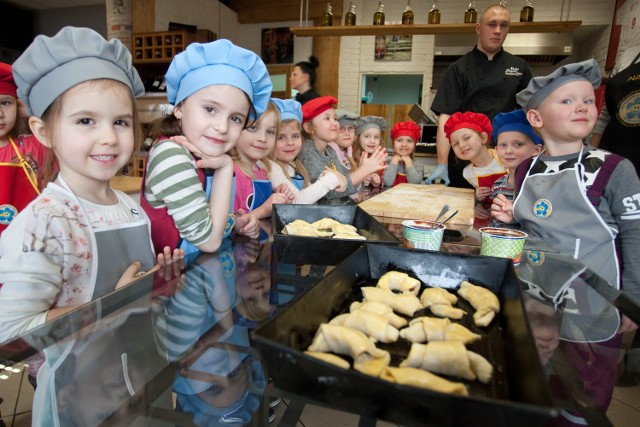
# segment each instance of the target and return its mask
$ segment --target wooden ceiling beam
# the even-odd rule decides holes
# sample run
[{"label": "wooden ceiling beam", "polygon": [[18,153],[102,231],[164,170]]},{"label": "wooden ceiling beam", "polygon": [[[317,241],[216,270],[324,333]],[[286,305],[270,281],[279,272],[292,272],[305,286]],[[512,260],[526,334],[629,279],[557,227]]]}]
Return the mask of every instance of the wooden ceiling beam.
[{"label": "wooden ceiling beam", "polygon": [[[229,7],[236,13],[240,24],[248,24],[291,21],[299,21],[301,0],[229,0]],[[320,16],[325,12],[327,0],[308,0],[309,9],[308,14],[308,18],[312,21]],[[334,21],[334,25],[341,25],[340,21],[342,14],[342,1],[335,0],[331,2],[333,9]],[[307,0],[302,0],[303,7],[306,7]],[[303,18],[305,12],[303,9]]]}]

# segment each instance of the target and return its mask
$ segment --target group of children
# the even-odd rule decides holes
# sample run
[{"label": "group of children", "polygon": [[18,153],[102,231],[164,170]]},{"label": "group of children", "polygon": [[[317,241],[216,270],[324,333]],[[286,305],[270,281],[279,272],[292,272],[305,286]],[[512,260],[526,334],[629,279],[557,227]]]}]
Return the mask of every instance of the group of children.
[{"label": "group of children", "polygon": [[[134,99],[145,90],[127,49],[117,40],[107,41],[90,29],[66,27],[53,37],[38,36],[14,64],[11,75],[17,84],[17,93],[12,90],[5,70],[0,81],[0,154],[11,146],[26,177],[24,188],[35,190],[0,238],[0,343],[87,302],[183,258],[186,252],[216,252],[224,238],[233,232],[253,238],[259,235],[258,219],[270,216],[274,203],[314,203],[323,197],[336,198],[351,195],[364,185],[391,186],[402,182],[421,183],[423,178],[412,157],[421,128],[411,122],[395,123],[390,132],[394,152],[389,161],[380,140],[387,126],[383,117],[363,117],[335,108],[337,99],[325,95],[301,105],[294,100],[271,99],[271,82],[265,65],[256,54],[224,40],[203,44],[193,43],[173,59],[166,75],[168,99],[175,109],[154,128],[156,141],[149,152],[140,205],[109,185],[110,179],[126,165],[141,135]],[[468,112],[452,114],[444,129],[458,158],[471,161],[463,176],[476,187],[476,199],[490,207],[493,217],[506,223],[516,220],[524,230],[562,252],[568,253],[640,301],[640,268],[634,250],[640,236],[640,182],[630,162],[617,160],[609,153],[582,144],[595,122],[594,88],[601,82],[598,65],[594,60],[563,66],[548,76],[534,78],[517,99],[523,109],[497,115],[492,124],[485,115]],[[33,163],[23,161],[27,140],[9,131],[18,114],[17,97],[27,106],[31,134],[55,155],[57,174],[40,195]],[[619,333],[638,328],[627,316],[622,316]],[[614,244],[617,236],[621,242],[622,270]]]}]

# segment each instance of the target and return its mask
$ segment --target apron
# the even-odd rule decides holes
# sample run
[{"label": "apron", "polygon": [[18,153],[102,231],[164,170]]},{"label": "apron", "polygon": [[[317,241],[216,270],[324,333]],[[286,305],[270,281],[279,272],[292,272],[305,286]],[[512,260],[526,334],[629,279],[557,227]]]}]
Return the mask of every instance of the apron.
[{"label": "apron", "polygon": [[629,159],[635,166],[636,172],[640,174],[640,145],[637,141],[640,137],[640,67],[639,56],[634,59],[634,63],[611,78],[607,84],[605,95],[605,102],[611,118],[603,134],[600,146],[604,149],[621,155]]},{"label": "apron", "polygon": [[408,182],[406,176],[406,174],[400,173],[398,172],[392,186],[395,186],[399,184],[406,183]]},{"label": "apron", "polygon": [[20,163],[0,163],[0,197],[0,234],[6,229],[15,216],[23,209],[34,199],[38,196],[39,192],[36,175],[29,163],[25,161],[12,138],[8,139]]},{"label": "apron", "polygon": [[[620,286],[619,265],[614,242],[616,234],[603,220],[586,196],[586,187],[583,179],[582,148],[578,160],[573,167],[550,173],[529,175],[540,157],[536,157],[531,165],[513,205],[513,214],[515,219],[522,224],[531,237],[538,238],[555,250],[572,256],[616,288]],[[619,315],[616,310],[611,310],[609,304],[601,298],[590,298],[582,294],[580,298],[568,298],[578,301],[573,314],[588,316],[591,329],[606,329],[598,334],[598,339],[583,338],[584,332],[575,333],[570,330],[564,331],[563,338],[572,341],[604,341],[614,336],[619,325]],[[586,294],[589,288],[585,285],[572,285],[570,291]],[[580,325],[568,325],[567,329],[584,328],[584,323]]]},{"label": "apron", "polygon": [[[496,180],[503,176],[507,174],[508,170],[499,160],[496,155],[495,150],[490,150],[494,158],[498,163],[504,167],[504,171],[499,173],[494,172],[486,175],[476,175],[475,168],[471,162],[472,169],[476,178],[479,187],[487,187],[492,188]],[[484,201],[484,207],[488,209],[492,203],[492,199],[488,195]]]}]

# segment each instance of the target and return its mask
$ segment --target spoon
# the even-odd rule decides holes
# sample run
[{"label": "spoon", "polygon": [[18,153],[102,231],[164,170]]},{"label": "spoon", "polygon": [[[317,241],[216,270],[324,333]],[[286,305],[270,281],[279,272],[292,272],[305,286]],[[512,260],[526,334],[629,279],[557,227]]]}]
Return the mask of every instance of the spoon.
[{"label": "spoon", "polygon": [[432,227],[430,228],[434,229],[437,223],[443,215],[449,211],[450,207],[448,204],[445,204],[442,208],[440,212],[434,221]]},{"label": "spoon", "polygon": [[443,221],[440,224],[442,225],[446,223],[454,217],[458,212],[458,210],[455,211]]}]

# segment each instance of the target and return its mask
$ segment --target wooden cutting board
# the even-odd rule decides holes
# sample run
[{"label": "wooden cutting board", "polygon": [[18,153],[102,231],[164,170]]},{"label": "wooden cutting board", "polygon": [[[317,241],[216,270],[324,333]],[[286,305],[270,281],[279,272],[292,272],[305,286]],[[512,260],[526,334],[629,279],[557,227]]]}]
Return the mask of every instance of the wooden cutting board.
[{"label": "wooden cutting board", "polygon": [[359,204],[360,207],[372,216],[405,219],[432,220],[438,215],[444,204],[449,204],[450,208],[449,215],[456,210],[460,212],[449,222],[455,224],[472,225],[474,218],[474,190],[470,189],[453,188],[440,184],[425,185],[421,184],[400,184]]}]

